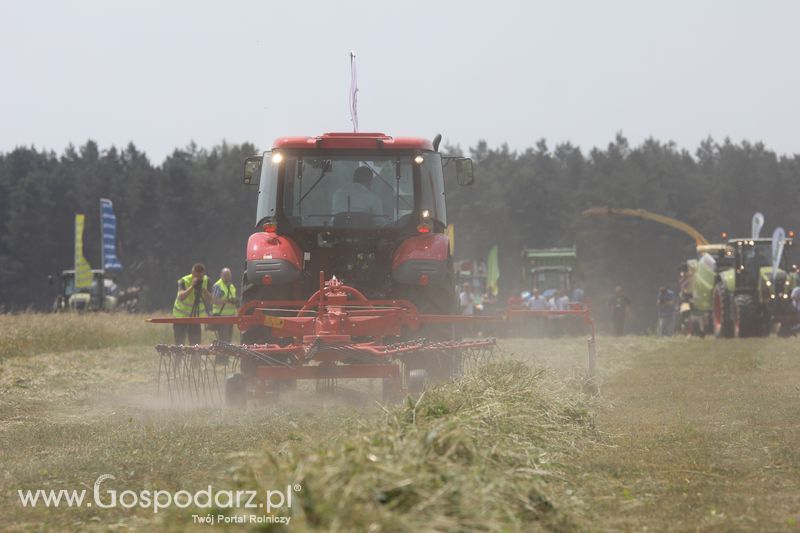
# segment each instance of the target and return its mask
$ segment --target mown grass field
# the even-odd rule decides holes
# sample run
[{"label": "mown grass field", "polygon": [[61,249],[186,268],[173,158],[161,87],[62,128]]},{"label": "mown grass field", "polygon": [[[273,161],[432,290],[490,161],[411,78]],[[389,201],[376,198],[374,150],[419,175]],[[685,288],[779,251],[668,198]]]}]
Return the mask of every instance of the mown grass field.
[{"label": "mown grass field", "polygon": [[431,390],[417,402],[386,408],[378,404],[379,384],[342,384],[346,391],[333,397],[302,393],[280,404],[239,411],[216,407],[176,408],[155,394],[156,360],[151,344],[170,338],[167,327],[143,325],[141,317],[107,315],[84,317],[0,316],[0,504],[4,510],[2,528],[22,530],[143,529],[209,529],[192,521],[192,514],[207,514],[209,509],[168,509],[22,508],[18,489],[91,489],[98,475],[115,475],[103,487],[120,491],[226,489],[267,491],[297,484],[289,530],[379,531],[428,530],[795,530],[800,516],[800,346],[797,339],[712,340],[633,337],[599,339],[600,396],[587,398],[581,388],[586,352],[583,339],[503,339],[495,356],[458,381]]}]

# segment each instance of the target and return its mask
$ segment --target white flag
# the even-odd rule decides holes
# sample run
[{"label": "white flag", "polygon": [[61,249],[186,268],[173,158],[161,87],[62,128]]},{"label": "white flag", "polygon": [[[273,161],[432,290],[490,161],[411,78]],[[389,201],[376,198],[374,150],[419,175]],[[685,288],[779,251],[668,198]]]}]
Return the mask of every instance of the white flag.
[{"label": "white flag", "polygon": [[759,239],[760,231],[764,225],[765,219],[763,214],[759,212],[755,212],[753,216],[752,221],[752,239]]},{"label": "white flag", "polygon": [[785,230],[781,227],[777,227],[772,236],[772,282],[775,283],[778,267],[781,260],[785,242]]},{"label": "white flag", "polygon": [[354,132],[358,134],[358,124],[357,101],[358,86],[357,85],[357,73],[355,61],[355,55],[354,51],[350,51],[351,65],[351,75],[350,98],[350,107],[351,121],[353,125]]}]

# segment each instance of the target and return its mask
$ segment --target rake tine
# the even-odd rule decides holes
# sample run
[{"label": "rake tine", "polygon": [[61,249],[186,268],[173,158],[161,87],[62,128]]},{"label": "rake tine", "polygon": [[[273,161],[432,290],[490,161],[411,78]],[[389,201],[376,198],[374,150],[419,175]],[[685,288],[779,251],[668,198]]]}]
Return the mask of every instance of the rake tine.
[{"label": "rake tine", "polygon": [[[218,357],[214,356],[213,363],[213,370],[214,384],[217,400],[222,401],[222,397],[221,388],[219,380],[219,372],[217,368]],[[223,376],[227,375],[226,374],[228,358],[223,359],[224,365],[218,365],[222,367]]]},{"label": "rake tine", "polygon": [[172,360],[172,378],[175,390],[175,395],[178,402],[183,399],[183,355],[179,353],[180,354],[174,354]]},{"label": "rake tine", "polygon": [[201,358],[200,365],[202,366],[201,373],[201,378],[203,390],[203,394],[204,402],[206,405],[210,404],[209,397],[212,391],[211,388],[211,381],[209,373],[209,356],[204,354]]},{"label": "rake tine", "polygon": [[185,365],[189,379],[189,383],[190,385],[189,390],[190,394],[193,393],[193,400],[198,402],[199,398],[198,383],[197,377],[195,372],[195,368],[191,360],[191,357],[187,357],[187,361]]},{"label": "rake tine", "polygon": [[165,385],[168,389],[168,385],[166,381],[167,377],[164,369],[165,361],[164,362],[165,356],[163,353],[159,353],[158,373],[157,384],[157,393],[160,397],[161,392],[161,388],[162,374],[164,374],[163,378],[165,381]]}]

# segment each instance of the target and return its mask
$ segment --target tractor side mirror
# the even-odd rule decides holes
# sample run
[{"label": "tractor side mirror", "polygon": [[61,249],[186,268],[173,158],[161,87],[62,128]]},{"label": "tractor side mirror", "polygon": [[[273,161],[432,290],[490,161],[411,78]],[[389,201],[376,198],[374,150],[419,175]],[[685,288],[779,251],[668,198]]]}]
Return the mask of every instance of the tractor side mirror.
[{"label": "tractor side mirror", "polygon": [[457,183],[461,186],[466,186],[474,184],[474,178],[473,161],[469,158],[458,158],[455,160],[456,166],[456,175]]},{"label": "tractor side mirror", "polygon": [[244,168],[243,183],[246,185],[254,185],[259,183],[259,180],[261,171],[262,157],[260,156],[247,157],[245,161]]}]

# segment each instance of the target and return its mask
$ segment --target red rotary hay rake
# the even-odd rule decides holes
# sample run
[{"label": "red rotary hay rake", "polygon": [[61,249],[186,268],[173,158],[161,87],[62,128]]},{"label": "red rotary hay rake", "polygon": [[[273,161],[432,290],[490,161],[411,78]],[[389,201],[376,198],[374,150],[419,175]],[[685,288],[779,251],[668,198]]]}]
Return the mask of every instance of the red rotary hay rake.
[{"label": "red rotary hay rake", "polygon": [[242,332],[257,326],[269,326],[274,343],[235,345],[219,342],[204,346],[181,346],[159,345],[155,348],[160,356],[159,373],[159,389],[164,385],[171,399],[207,402],[215,402],[224,398],[228,404],[243,405],[249,399],[266,400],[275,399],[282,391],[294,389],[298,380],[315,380],[318,390],[331,390],[339,379],[382,379],[384,401],[402,398],[405,393],[419,393],[429,379],[445,379],[457,374],[465,363],[491,352],[495,344],[494,339],[452,341],[417,338],[424,326],[443,326],[474,319],[460,316],[423,314],[408,300],[369,300],[362,293],[334,278],[326,281],[324,272],[320,272],[320,288],[306,301],[251,301],[242,306],[235,317],[157,318],[149,322],[179,324],[236,324]]}]

